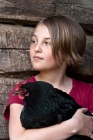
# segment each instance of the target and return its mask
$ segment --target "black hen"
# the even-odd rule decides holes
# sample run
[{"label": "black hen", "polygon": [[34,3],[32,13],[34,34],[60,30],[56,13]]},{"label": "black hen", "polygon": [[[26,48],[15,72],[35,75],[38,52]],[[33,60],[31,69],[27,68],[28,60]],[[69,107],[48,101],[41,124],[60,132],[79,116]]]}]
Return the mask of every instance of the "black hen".
[{"label": "black hen", "polygon": [[[81,106],[76,103],[75,100],[66,93],[53,87],[51,84],[42,81],[38,81],[32,83],[28,82],[20,86],[19,90],[15,91],[14,95],[15,94],[18,94],[21,99],[22,96],[22,100],[24,97],[24,100],[25,104],[20,116],[20,119],[23,127],[27,129],[36,128],[40,128],[50,126],[61,122],[69,119],[73,116],[77,109],[81,108]],[[79,135],[75,135],[71,137],[66,140],[92,140],[88,137]],[[92,114],[88,112],[85,114],[90,115]]]}]

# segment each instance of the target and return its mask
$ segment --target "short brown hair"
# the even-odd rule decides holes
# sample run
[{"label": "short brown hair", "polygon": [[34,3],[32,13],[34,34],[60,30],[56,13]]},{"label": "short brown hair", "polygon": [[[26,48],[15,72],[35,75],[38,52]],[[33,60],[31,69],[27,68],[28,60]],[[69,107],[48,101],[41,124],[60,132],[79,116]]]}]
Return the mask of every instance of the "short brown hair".
[{"label": "short brown hair", "polygon": [[68,65],[73,65],[73,66],[78,64],[81,63],[83,52],[84,54],[84,50],[86,45],[86,36],[84,31],[78,23],[71,19],[65,16],[51,16],[49,17],[48,17],[39,22],[38,26],[40,24],[41,24],[45,25],[48,29],[51,37],[52,45],[53,48],[52,49],[53,55],[55,59],[61,62],[59,52],[60,52],[62,56],[66,61],[67,59]]}]

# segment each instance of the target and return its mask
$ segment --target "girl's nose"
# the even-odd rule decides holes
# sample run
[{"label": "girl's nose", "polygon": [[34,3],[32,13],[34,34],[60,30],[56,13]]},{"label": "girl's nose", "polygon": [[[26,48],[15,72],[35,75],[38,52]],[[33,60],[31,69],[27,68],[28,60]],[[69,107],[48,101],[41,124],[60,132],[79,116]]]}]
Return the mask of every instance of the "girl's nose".
[{"label": "girl's nose", "polygon": [[37,43],[34,49],[35,52],[41,52],[42,50],[41,49],[41,45],[38,43]]}]

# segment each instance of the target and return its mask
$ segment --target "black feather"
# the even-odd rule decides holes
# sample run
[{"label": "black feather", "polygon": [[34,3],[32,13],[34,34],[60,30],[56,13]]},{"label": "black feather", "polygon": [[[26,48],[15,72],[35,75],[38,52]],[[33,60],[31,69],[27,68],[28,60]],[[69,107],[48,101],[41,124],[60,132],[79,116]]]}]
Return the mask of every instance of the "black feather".
[{"label": "black feather", "polygon": [[[81,106],[77,104],[73,98],[66,93],[53,87],[51,84],[42,81],[38,81],[36,82],[32,82],[34,83],[28,82],[22,85],[21,86],[20,88],[26,89],[26,90],[29,94],[29,96],[27,96],[24,98],[25,104],[20,116],[20,119],[23,127],[27,129],[36,128],[40,128],[50,126],[61,122],[67,120],[71,118],[77,110],[77,109],[81,108]],[[91,140],[89,137],[77,135],[75,135],[71,137],[66,140]],[[85,113],[88,115],[93,115],[89,112]]]}]

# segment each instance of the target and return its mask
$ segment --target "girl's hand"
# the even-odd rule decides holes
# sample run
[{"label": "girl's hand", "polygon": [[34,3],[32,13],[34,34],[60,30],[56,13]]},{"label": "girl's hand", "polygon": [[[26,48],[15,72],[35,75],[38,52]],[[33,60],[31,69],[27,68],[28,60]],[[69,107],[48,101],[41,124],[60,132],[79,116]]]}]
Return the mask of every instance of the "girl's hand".
[{"label": "girl's hand", "polygon": [[93,138],[93,117],[91,116],[90,116],[83,114],[89,110],[85,108],[81,108],[80,110],[79,108],[72,118],[75,124],[76,121],[76,131],[75,129],[76,134],[80,135],[84,135],[90,137],[92,140]]}]

